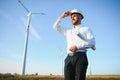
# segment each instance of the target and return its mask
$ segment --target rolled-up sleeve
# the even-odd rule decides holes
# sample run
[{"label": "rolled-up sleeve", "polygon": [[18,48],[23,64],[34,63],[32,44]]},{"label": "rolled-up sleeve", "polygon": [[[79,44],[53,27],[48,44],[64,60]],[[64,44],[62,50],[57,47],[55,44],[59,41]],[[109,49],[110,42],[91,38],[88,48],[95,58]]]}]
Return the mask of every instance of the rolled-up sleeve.
[{"label": "rolled-up sleeve", "polygon": [[95,39],[93,34],[91,30],[89,29],[91,28],[86,28],[86,29],[83,33],[79,32],[79,34],[78,34],[80,38],[84,41],[81,45],[81,43],[77,45],[78,49],[83,49],[92,48],[93,50],[97,49],[95,47]]},{"label": "rolled-up sleeve", "polygon": [[63,19],[59,17],[55,23],[54,22],[53,28],[57,31],[64,35],[66,35],[66,29],[61,26],[60,24],[62,20]]}]

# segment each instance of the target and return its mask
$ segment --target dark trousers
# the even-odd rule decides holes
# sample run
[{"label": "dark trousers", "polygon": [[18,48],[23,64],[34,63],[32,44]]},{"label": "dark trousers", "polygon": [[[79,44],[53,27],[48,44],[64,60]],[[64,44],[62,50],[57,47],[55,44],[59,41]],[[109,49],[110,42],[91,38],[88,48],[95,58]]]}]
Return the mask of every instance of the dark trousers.
[{"label": "dark trousers", "polygon": [[68,55],[65,60],[64,74],[65,76],[64,75],[65,79],[66,80],[86,80],[86,72],[88,64],[87,55],[86,57],[86,52],[75,52],[73,56],[70,56]]}]

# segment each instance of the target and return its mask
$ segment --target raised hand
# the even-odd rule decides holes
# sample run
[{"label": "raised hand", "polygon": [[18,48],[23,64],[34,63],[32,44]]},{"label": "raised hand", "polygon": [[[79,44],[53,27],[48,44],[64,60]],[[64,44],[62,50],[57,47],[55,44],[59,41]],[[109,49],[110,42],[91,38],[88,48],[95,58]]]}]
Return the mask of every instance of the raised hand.
[{"label": "raised hand", "polygon": [[61,17],[64,18],[71,15],[72,14],[68,11],[65,11],[62,15]]}]

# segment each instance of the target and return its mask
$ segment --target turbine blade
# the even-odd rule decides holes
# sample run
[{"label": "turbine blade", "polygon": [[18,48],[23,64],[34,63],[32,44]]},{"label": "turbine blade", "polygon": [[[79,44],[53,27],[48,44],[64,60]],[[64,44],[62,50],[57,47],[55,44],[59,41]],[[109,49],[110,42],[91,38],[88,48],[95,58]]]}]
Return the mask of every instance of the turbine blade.
[{"label": "turbine blade", "polygon": [[19,0],[18,1],[24,8],[27,12],[30,12],[24,4]]},{"label": "turbine blade", "polygon": [[31,13],[34,14],[43,15],[47,15],[44,13]]}]

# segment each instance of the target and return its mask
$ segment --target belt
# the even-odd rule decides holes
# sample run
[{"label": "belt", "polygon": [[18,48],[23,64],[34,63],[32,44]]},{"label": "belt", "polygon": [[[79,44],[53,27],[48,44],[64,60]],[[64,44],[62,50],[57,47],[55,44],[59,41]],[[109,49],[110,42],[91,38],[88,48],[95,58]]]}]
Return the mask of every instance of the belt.
[{"label": "belt", "polygon": [[81,55],[86,54],[86,51],[82,52],[80,52],[68,53],[69,56],[77,55]]},{"label": "belt", "polygon": [[78,50],[75,52],[86,52],[88,50]]}]

